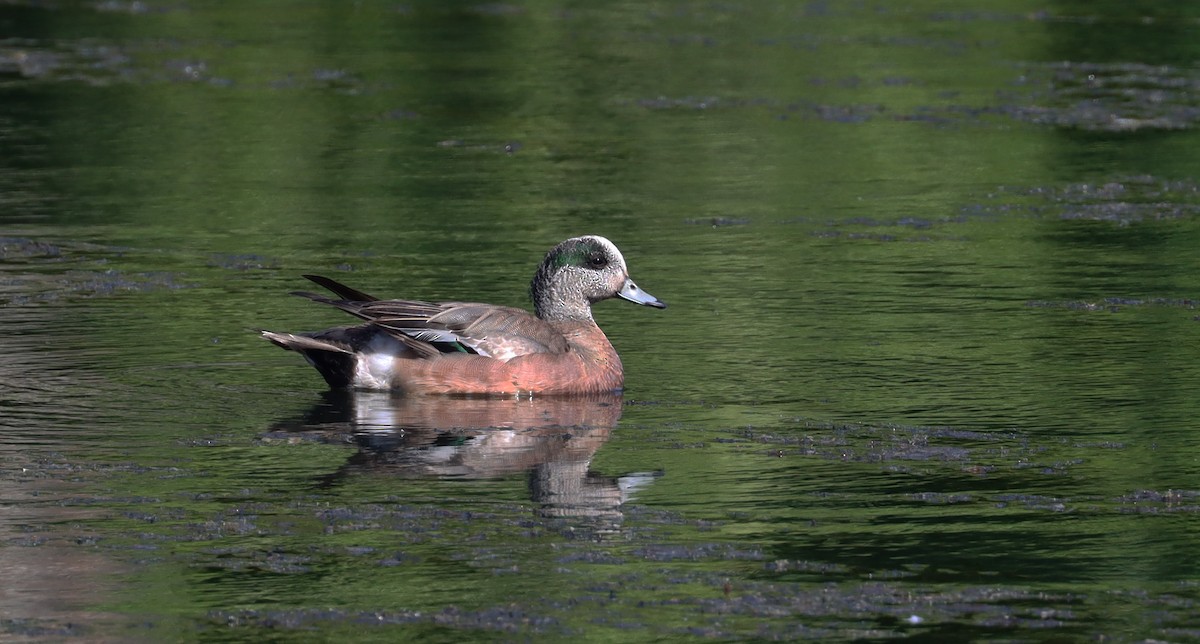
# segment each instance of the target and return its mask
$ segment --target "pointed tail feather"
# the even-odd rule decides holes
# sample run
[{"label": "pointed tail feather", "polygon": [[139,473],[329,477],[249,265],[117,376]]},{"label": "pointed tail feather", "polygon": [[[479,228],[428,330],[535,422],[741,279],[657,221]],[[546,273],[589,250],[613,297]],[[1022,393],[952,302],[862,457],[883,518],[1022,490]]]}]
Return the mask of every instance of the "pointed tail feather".
[{"label": "pointed tail feather", "polygon": [[322,351],[349,354],[353,351],[347,346],[336,344],[305,335],[286,333],[280,333],[261,330],[261,334],[265,339],[282,348],[303,353],[307,351]]},{"label": "pointed tail feather", "polygon": [[282,348],[300,353],[304,356],[306,360],[318,370],[331,388],[336,389],[346,388],[353,384],[356,367],[356,356],[348,346],[300,334],[282,333],[260,330],[262,337]]}]

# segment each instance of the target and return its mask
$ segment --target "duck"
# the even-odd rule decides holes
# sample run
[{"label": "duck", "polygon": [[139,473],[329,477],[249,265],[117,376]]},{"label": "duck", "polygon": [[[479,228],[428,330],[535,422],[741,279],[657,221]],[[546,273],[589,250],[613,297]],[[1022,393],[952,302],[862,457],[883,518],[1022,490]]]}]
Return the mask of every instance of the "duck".
[{"label": "duck", "polygon": [[592,316],[592,304],[615,297],[646,307],[665,309],[667,304],[637,286],[630,276],[624,257],[613,242],[596,234],[567,239],[552,248],[539,265],[528,288],[534,310],[483,303],[380,299],[320,275],[302,275],[331,292],[335,297],[304,291],[291,293],[336,308],[365,321],[361,324],[308,333],[287,333],[259,330],[262,337],[283,349],[298,352],[318,371],[331,389],[390,390],[409,394],[519,396],[620,392],[624,386],[624,369],[619,355]]}]

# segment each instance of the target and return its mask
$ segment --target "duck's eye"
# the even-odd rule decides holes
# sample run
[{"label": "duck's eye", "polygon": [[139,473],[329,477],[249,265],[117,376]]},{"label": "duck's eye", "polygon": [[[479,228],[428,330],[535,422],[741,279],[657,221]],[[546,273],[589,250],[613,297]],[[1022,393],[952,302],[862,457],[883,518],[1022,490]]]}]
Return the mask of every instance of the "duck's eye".
[{"label": "duck's eye", "polygon": [[588,262],[591,267],[595,269],[604,269],[608,264],[608,259],[604,254],[598,253],[589,255]]}]

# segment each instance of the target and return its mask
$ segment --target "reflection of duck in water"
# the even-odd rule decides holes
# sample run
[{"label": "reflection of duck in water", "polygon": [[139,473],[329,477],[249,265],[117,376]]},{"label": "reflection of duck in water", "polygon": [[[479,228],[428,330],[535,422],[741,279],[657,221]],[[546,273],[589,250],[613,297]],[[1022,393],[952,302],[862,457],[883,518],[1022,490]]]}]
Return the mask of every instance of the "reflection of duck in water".
[{"label": "reflection of duck in water", "polygon": [[591,304],[614,297],[662,309],[667,305],[639,288],[630,278],[623,256],[613,243],[600,236],[586,236],[565,240],[550,251],[535,274],[530,289],[536,316],[521,309],[478,303],[381,300],[324,277],[305,276],[336,294],[340,300],[310,293],[297,293],[316,301],[330,304],[367,321],[362,325],[306,334],[262,332],[263,336],[280,347],[302,353],[333,388],[390,389],[419,393],[454,394],[586,393],[620,391],[624,380],[621,360],[592,317]]},{"label": "reflection of duck in water", "polygon": [[353,392],[329,392],[325,403],[315,407],[303,421],[277,424],[275,432],[287,432],[289,438],[300,432],[319,432],[326,440],[343,444],[349,432],[360,449],[337,472],[322,478],[322,486],[329,486],[354,473],[372,472],[407,478],[488,479],[528,472],[531,496],[542,516],[589,518],[600,521],[600,531],[617,530],[622,519],[620,507],[637,490],[659,474],[636,473],[621,477],[603,476],[589,470],[592,458],[616,425],[622,413],[622,397],[616,394],[596,394],[576,397],[496,398],[463,398],[432,396],[407,396],[386,392]]}]

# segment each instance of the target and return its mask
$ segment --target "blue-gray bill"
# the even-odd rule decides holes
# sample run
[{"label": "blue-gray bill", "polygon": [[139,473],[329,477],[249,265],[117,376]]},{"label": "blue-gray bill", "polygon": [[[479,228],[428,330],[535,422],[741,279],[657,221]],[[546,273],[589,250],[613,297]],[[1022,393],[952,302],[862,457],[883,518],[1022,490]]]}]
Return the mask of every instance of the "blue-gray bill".
[{"label": "blue-gray bill", "polygon": [[647,292],[641,289],[630,279],[627,278],[622,288],[618,291],[617,296],[623,299],[642,305],[663,309],[668,305]]}]

